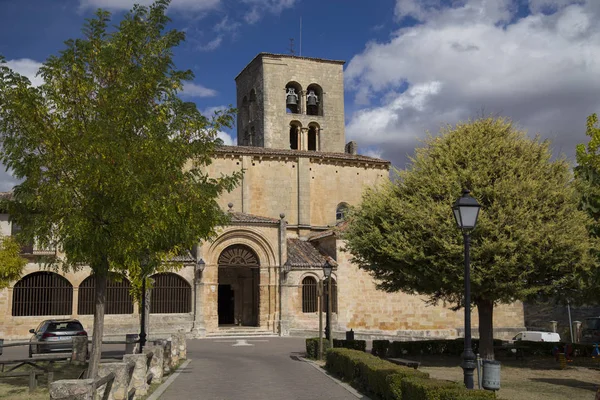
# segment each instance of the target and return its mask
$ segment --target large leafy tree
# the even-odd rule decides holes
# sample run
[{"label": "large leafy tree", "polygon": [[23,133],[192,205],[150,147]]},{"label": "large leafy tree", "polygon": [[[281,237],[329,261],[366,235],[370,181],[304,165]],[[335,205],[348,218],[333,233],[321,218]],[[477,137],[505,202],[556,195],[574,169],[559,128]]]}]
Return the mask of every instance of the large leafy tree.
[{"label": "large leafy tree", "polygon": [[12,283],[20,278],[23,268],[27,264],[27,260],[21,256],[21,246],[13,236],[0,236],[0,289],[3,289],[7,287]]},{"label": "large leafy tree", "polygon": [[351,212],[350,222],[346,235],[347,247],[358,264],[379,280],[379,288],[390,292],[401,291],[429,296],[431,303],[441,301],[463,307],[463,240],[452,215],[451,207],[463,188],[469,189],[482,206],[477,227],[472,233],[471,258],[472,300],[478,310],[482,357],[493,358],[493,308],[496,304],[577,290],[580,280],[596,268],[590,251],[596,247],[596,242],[588,236],[586,226],[590,222],[586,214],[578,209],[578,198],[573,186],[570,167],[564,159],[552,160],[548,142],[529,138],[504,118],[481,118],[443,129],[439,136],[427,139],[423,147],[418,148],[410,166],[405,170],[398,172],[398,179],[366,192],[362,204]]},{"label": "large leafy tree", "polygon": [[215,200],[223,191],[232,189],[240,176],[209,177],[202,170],[210,161],[218,130],[233,121],[231,112],[220,113],[210,120],[201,115],[193,103],[183,102],[178,96],[184,82],[193,79],[192,71],[177,70],[173,62],[173,48],[184,40],[184,32],[166,29],[169,19],[165,16],[168,0],[160,0],[149,7],[136,6],[114,27],[109,28],[110,13],[100,10],[85,24],[82,38],[65,42],[65,49],[45,62],[40,71],[44,84],[34,88],[28,80],[0,64],[0,125],[1,159],[22,182],[14,188],[14,199],[9,206],[13,220],[20,225],[24,236],[36,240],[42,245],[57,245],[62,254],[55,262],[65,268],[76,268],[83,263],[89,265],[96,276],[96,289],[93,344],[88,376],[95,377],[100,356],[106,293],[106,279],[109,271],[139,273],[141,260],[146,268],[167,256],[189,248],[214,234],[214,227],[225,222],[226,218]]}]

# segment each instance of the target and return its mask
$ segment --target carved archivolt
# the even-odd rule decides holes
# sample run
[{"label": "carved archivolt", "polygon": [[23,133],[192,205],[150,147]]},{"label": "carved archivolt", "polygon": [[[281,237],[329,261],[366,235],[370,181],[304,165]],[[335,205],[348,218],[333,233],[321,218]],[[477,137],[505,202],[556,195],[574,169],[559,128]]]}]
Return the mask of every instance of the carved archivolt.
[{"label": "carved archivolt", "polygon": [[258,258],[254,252],[247,246],[238,244],[227,247],[220,255],[218,261],[218,266],[237,266],[258,267],[259,263]]}]

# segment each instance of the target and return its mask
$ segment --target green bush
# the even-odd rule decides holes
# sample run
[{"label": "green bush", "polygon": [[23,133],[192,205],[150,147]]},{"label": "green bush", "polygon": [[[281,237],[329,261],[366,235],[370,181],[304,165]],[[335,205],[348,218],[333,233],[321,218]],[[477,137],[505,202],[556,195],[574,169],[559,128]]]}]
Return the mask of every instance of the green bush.
[{"label": "green bush", "polygon": [[366,341],[364,340],[343,340],[333,339],[333,347],[336,348],[344,348],[357,350],[362,351],[366,351]]},{"label": "green bush", "polygon": [[482,400],[495,398],[494,392],[481,390],[468,390],[461,385],[457,383],[434,379],[426,379],[414,377],[411,377],[400,380],[402,395],[401,400],[421,400],[425,399],[430,400]]},{"label": "green bush", "polygon": [[[461,355],[464,349],[464,337],[452,340],[434,340],[412,341],[395,341],[390,344],[388,351],[388,357],[393,358],[397,357],[401,358],[404,356],[431,355],[448,355],[457,356]],[[472,346],[473,350],[476,354],[479,349],[479,339],[472,339]],[[503,341],[498,339],[494,339],[494,346],[498,346],[502,345]]]},{"label": "green bush", "polygon": [[[306,338],[306,357],[312,359],[317,359],[319,355],[319,338]],[[323,337],[323,353],[325,354],[326,350],[330,348],[329,341]]]},{"label": "green bush", "polygon": [[386,358],[388,353],[388,349],[390,346],[390,341],[388,340],[373,340],[371,354],[381,358]]}]

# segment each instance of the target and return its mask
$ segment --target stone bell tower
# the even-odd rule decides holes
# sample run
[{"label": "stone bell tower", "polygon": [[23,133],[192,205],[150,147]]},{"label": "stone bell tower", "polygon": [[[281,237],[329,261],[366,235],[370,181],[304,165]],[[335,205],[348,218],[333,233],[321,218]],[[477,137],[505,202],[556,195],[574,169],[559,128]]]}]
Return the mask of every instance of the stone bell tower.
[{"label": "stone bell tower", "polygon": [[248,64],[236,78],[238,116],[237,121],[237,144],[241,146],[253,146],[269,148],[331,152],[344,152],[345,137],[344,126],[344,110],[343,61],[332,60],[265,53],[260,53]]}]

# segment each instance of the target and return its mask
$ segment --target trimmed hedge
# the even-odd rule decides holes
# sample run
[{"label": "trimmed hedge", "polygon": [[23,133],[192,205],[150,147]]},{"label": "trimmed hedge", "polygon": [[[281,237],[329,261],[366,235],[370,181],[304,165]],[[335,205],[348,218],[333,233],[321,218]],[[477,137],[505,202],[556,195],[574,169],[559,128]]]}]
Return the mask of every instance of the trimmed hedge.
[{"label": "trimmed hedge", "polygon": [[326,357],[326,369],[366,393],[371,394],[380,399],[389,400],[479,400],[495,399],[494,393],[476,390],[468,390],[456,383],[433,379],[429,379],[429,374],[402,366],[396,365],[367,353],[349,349],[335,348],[328,350]]},{"label": "trimmed hedge", "polygon": [[[464,339],[462,338],[451,340],[435,340],[413,341],[395,341],[390,344],[387,354],[387,357],[393,358],[407,355],[411,356],[424,354],[431,355],[452,355],[456,356],[461,355],[464,349]],[[472,346],[473,350],[476,354],[479,349],[479,339],[472,339]],[[494,346],[501,346],[503,341],[498,339],[494,339]]]},{"label": "trimmed hedge", "polygon": [[388,340],[374,340],[373,339],[372,344],[371,354],[381,358],[387,358],[388,350],[390,346],[390,341]]},{"label": "trimmed hedge", "polygon": [[366,341],[364,340],[343,340],[333,339],[333,347],[336,348],[344,348],[357,350],[362,351],[366,351]]},{"label": "trimmed hedge", "polygon": [[[514,343],[517,347],[521,347],[524,354],[531,356],[551,356],[554,354],[555,348],[560,352],[564,352],[566,343],[548,342],[518,341]],[[594,346],[590,344],[577,344],[568,344],[571,348],[574,356],[591,356],[594,349]],[[502,349],[502,351],[509,351],[510,347],[506,350]]]},{"label": "trimmed hedge", "polygon": [[[306,357],[312,359],[318,359],[319,353],[319,338],[306,338]],[[323,355],[330,347],[329,341],[323,337]]]}]

